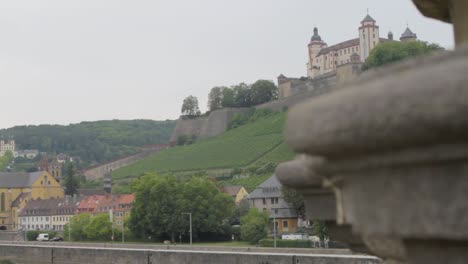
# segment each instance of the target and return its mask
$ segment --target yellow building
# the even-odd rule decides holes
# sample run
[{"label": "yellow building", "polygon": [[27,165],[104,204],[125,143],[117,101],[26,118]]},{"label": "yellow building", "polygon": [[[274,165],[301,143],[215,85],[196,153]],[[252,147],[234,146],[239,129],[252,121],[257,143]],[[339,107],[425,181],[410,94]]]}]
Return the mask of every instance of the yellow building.
[{"label": "yellow building", "polygon": [[239,204],[241,200],[242,200],[248,196],[248,192],[246,190],[243,186],[224,186],[222,190],[223,192],[228,194],[232,197],[234,198],[236,204]]},{"label": "yellow building", "polygon": [[25,206],[28,201],[34,199],[64,198],[64,191],[58,182],[48,173],[44,171],[27,173],[19,172],[0,172],[0,230],[17,230],[19,224],[18,221],[18,214]]}]

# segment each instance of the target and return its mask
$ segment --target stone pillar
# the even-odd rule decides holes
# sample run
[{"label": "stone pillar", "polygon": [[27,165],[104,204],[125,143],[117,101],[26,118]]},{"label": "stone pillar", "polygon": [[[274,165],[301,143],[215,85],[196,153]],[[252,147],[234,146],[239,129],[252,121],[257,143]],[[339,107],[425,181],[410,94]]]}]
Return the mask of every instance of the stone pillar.
[{"label": "stone pillar", "polygon": [[[387,67],[383,70],[366,76],[362,80],[293,108],[289,114],[286,134],[289,145],[297,152],[307,155],[308,159],[320,162],[302,164],[310,170],[306,176],[294,172],[285,177],[278,176],[284,185],[297,186],[304,194],[313,189],[312,185],[321,182],[335,191],[336,203],[336,218],[338,223],[352,226],[353,231],[361,236],[374,253],[383,258],[398,257],[392,261],[406,261],[416,264],[447,263],[466,263],[468,258],[468,69],[468,45],[455,51],[440,54],[427,58],[420,58]],[[306,198],[307,208],[311,208],[314,201]]]},{"label": "stone pillar", "polygon": [[336,220],[336,203],[335,196],[332,190],[326,189],[322,187],[322,178],[314,173],[314,167],[319,166],[324,162],[319,158],[312,158],[305,155],[300,155],[295,160],[279,164],[276,170],[276,175],[283,185],[297,190],[303,195],[305,202],[306,219],[313,221],[318,220],[325,222],[331,239],[347,244],[353,251],[364,253],[369,253],[369,251],[360,237],[353,234],[350,227],[345,225],[337,225]]},{"label": "stone pillar", "polygon": [[440,20],[446,22],[453,23],[454,27],[455,43],[456,41],[457,46],[462,44],[468,41],[468,2],[465,0],[413,0],[417,8],[426,16]]}]

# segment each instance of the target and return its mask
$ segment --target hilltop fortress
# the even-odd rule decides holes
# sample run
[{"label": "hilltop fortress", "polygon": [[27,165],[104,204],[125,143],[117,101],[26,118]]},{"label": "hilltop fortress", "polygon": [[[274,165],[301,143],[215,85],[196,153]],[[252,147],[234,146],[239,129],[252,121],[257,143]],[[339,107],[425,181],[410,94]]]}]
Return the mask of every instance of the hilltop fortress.
[{"label": "hilltop fortress", "polygon": [[[308,45],[307,77],[297,78],[289,78],[281,74],[278,78],[279,95],[280,99],[284,98],[316,89],[324,89],[356,78],[361,72],[361,67],[371,52],[379,43],[395,41],[391,31],[387,33],[387,38],[380,37],[380,31],[375,19],[368,14],[361,22],[358,28],[358,37],[330,46],[319,36],[318,28],[314,28],[312,37]],[[412,41],[417,40],[417,36],[408,26],[401,36],[399,41]]]},{"label": "hilltop fortress", "polygon": [[[358,27],[358,37],[330,46],[319,35],[318,28],[314,28],[312,37],[308,45],[307,77],[295,78],[286,77],[282,73],[278,78],[278,89],[279,99],[254,107],[258,109],[269,109],[275,111],[282,111],[307,99],[329,92],[337,85],[357,78],[361,73],[362,65],[374,48],[380,43],[384,42],[395,41],[392,32],[388,33],[387,38],[380,37],[379,27],[374,19],[367,14]],[[246,112],[248,108],[226,108],[212,111],[209,115],[192,119],[182,116],[178,120],[170,141],[174,144],[181,135],[194,136],[198,139],[204,139],[216,136],[226,131],[229,123],[235,115]],[[401,36],[399,41],[412,41],[417,40],[417,36],[407,27]]]}]

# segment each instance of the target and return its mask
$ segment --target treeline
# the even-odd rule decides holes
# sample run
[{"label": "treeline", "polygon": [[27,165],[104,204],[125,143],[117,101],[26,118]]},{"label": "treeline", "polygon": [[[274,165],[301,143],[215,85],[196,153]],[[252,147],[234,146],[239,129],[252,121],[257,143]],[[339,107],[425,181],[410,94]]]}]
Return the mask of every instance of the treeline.
[{"label": "treeline", "polygon": [[272,81],[266,80],[259,80],[250,85],[243,83],[229,87],[216,87],[212,88],[208,96],[208,107],[210,111],[227,107],[250,107],[274,100],[278,98],[278,88]]},{"label": "treeline", "polygon": [[14,136],[16,143],[18,149],[37,149],[41,152],[54,153],[65,153],[74,157],[79,157],[83,164],[98,163],[126,156],[137,152],[137,147],[152,144],[160,144],[167,143],[175,126],[175,121],[131,120],[111,120],[109,121],[83,122],[77,124],[73,124],[65,126],[59,125],[19,126],[7,129],[0,130],[0,135],[5,136]]},{"label": "treeline", "polygon": [[[223,108],[231,108],[250,107],[265,103],[274,100],[278,99],[278,89],[274,82],[267,80],[259,80],[254,83],[249,85],[250,84],[241,83],[230,87],[222,86],[212,88],[208,96],[208,112]],[[182,114],[192,117],[201,115],[197,98],[191,95],[184,99],[181,110]]]}]

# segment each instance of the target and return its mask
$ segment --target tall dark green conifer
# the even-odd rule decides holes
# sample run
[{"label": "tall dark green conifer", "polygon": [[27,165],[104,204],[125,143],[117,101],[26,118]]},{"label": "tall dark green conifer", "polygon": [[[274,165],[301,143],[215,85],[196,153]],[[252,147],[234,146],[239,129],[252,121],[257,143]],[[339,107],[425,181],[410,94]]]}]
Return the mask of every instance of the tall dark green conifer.
[{"label": "tall dark green conifer", "polygon": [[68,195],[72,196],[76,194],[77,194],[79,187],[79,181],[77,177],[75,175],[75,170],[73,164],[71,162],[66,165],[65,172],[64,184],[65,190],[65,194]]}]

